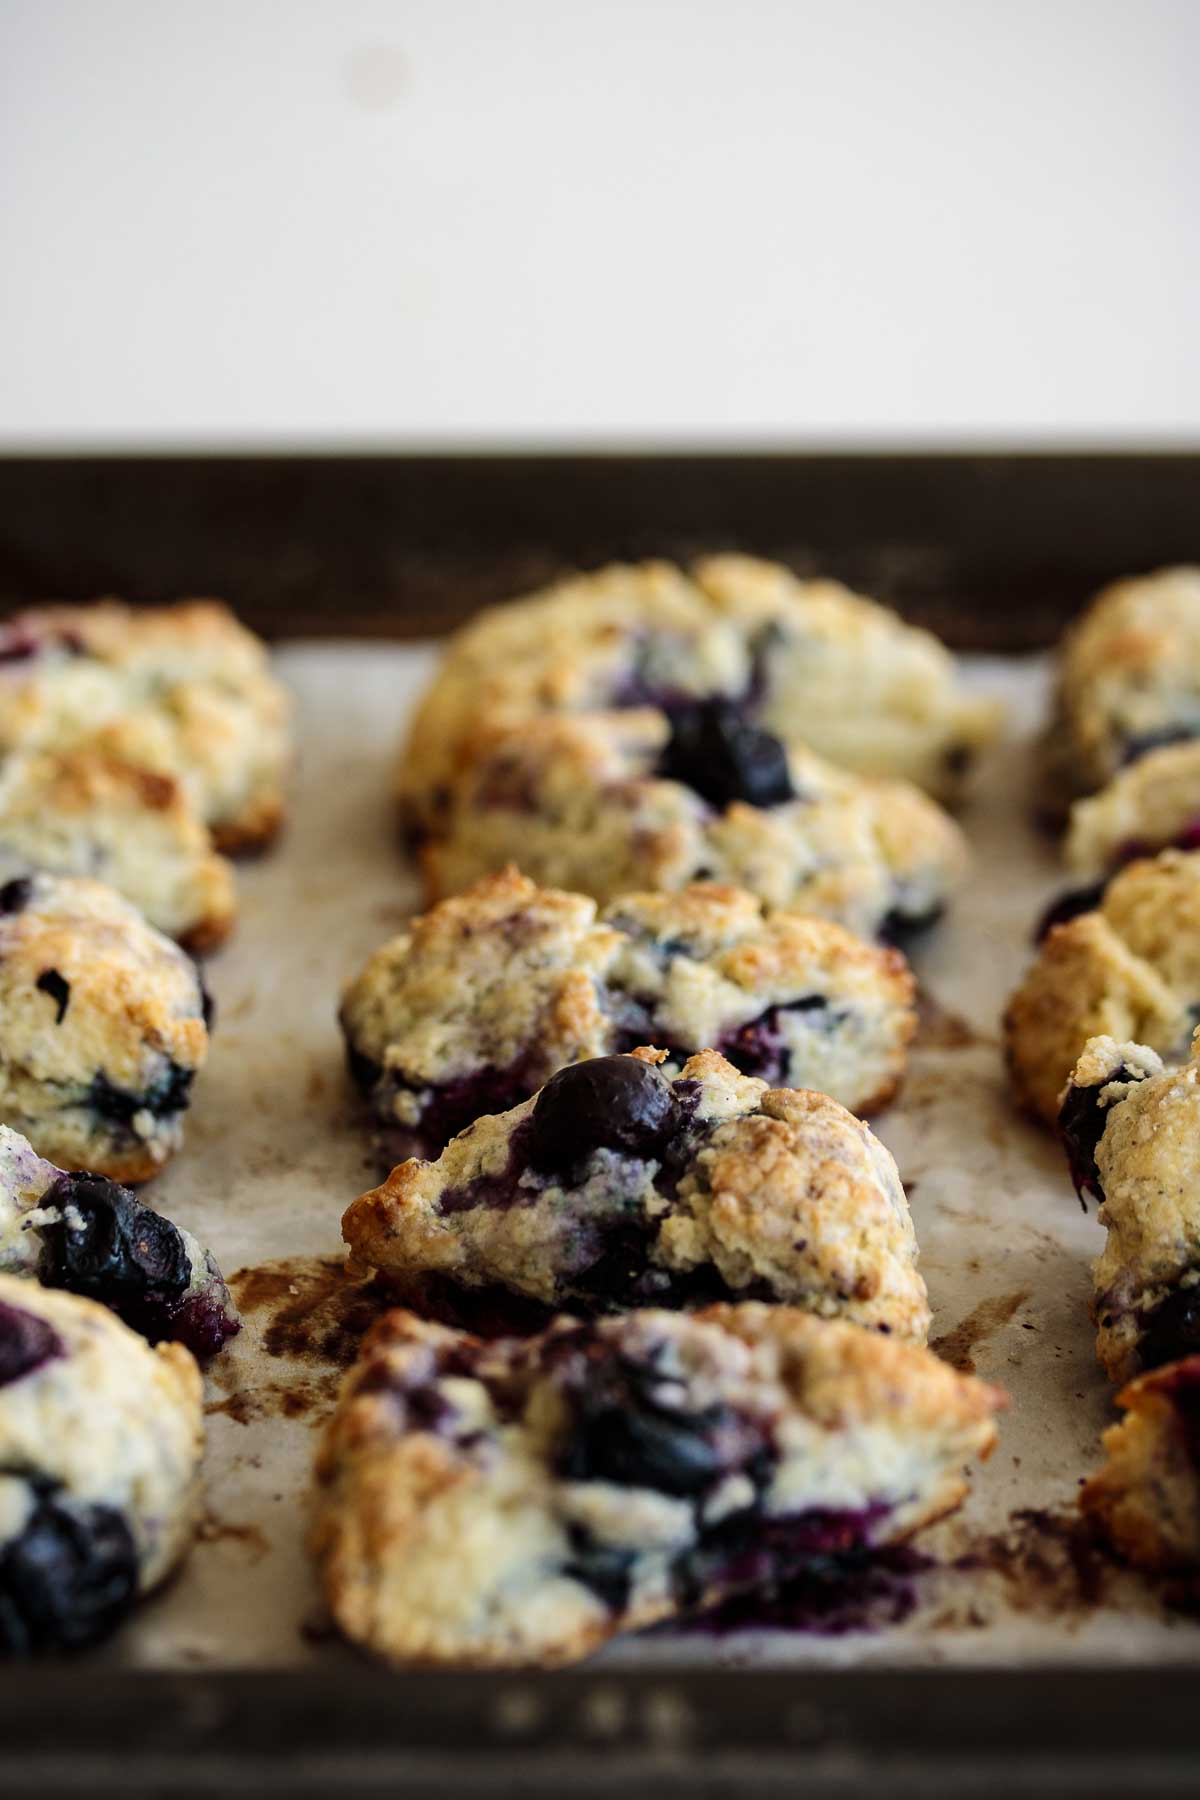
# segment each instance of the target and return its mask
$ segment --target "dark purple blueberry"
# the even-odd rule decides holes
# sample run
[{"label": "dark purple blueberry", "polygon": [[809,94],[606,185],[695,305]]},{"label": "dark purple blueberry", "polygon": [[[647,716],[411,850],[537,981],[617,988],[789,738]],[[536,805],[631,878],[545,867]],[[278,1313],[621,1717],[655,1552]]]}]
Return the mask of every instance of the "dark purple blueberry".
[{"label": "dark purple blueberry", "polygon": [[758,1426],[722,1404],[688,1412],[675,1385],[661,1371],[603,1348],[599,1355],[582,1357],[570,1365],[564,1385],[571,1409],[570,1434],[559,1465],[559,1474],[568,1481],[605,1481],[624,1486],[644,1487],[682,1498],[701,1496],[727,1475],[753,1466],[757,1474],[768,1449]]},{"label": "dark purple blueberry", "polygon": [[1164,747],[1193,740],[1198,734],[1197,727],[1180,723],[1152,732],[1148,732],[1128,738],[1123,745],[1122,766],[1128,766],[1151,752]]},{"label": "dark purple blueberry", "polygon": [[1150,1370],[1200,1353],[1200,1286],[1173,1289],[1142,1321],[1143,1330],[1139,1345],[1139,1356],[1143,1370]]},{"label": "dark purple blueberry", "polygon": [[62,1175],[46,1192],[42,1205],[59,1210],[59,1220],[42,1228],[43,1254],[39,1274],[46,1285],[91,1297],[111,1307],[139,1330],[138,1316],[147,1305],[156,1308],[186,1292],[192,1277],[191,1263],[181,1234],[170,1221],[139,1203],[130,1191],[103,1177],[92,1175]]},{"label": "dark purple blueberry", "polygon": [[613,1612],[621,1612],[628,1604],[637,1554],[636,1550],[595,1543],[584,1529],[577,1526],[570,1530],[572,1556],[563,1568],[566,1575],[589,1589]]},{"label": "dark purple blueberry", "polygon": [[714,806],[723,808],[738,800],[759,807],[777,806],[795,798],[784,745],[776,737],[747,721],[737,704],[720,699],[702,702],[671,715],[671,736],[658,762],[658,776],[685,784]]},{"label": "dark purple blueberry", "polygon": [[786,1083],[790,1074],[791,1050],[782,1030],[782,1018],[785,1013],[816,1013],[828,1009],[826,997],[813,995],[771,1007],[757,1018],[721,1037],[715,1047],[742,1073],[775,1083]]},{"label": "dark purple blueberry", "polygon": [[1101,880],[1077,889],[1070,890],[1062,894],[1043,911],[1035,928],[1033,941],[1040,944],[1054,927],[1096,909],[1103,899],[1107,885],[1107,880]]},{"label": "dark purple blueberry", "polygon": [[207,1032],[211,1034],[215,1027],[217,1012],[215,1000],[207,986],[202,968],[197,963],[196,973],[201,1002],[201,1015]]},{"label": "dark purple blueberry", "polygon": [[169,1338],[183,1345],[201,1362],[217,1353],[229,1339],[241,1330],[241,1325],[219,1271],[212,1267],[212,1285],[186,1295],[179,1301],[168,1300],[159,1308],[143,1307],[143,1334],[153,1341]]},{"label": "dark purple blueberry", "polygon": [[894,905],[884,917],[877,930],[877,936],[883,944],[905,951],[941,920],[945,910],[944,904],[938,903],[921,911],[913,911],[901,904]]},{"label": "dark purple blueberry", "polygon": [[0,1546],[0,1655],[22,1656],[81,1649],[101,1639],[114,1628],[135,1599],[138,1581],[138,1559],[133,1537],[125,1518],[112,1507],[69,1502],[56,1487],[40,1484],[33,1509],[19,1536]]},{"label": "dark purple blueberry", "polygon": [[633,1057],[617,1055],[587,1060],[560,1070],[541,1090],[533,1112],[529,1151],[529,1164],[543,1170],[558,1171],[570,1168],[595,1149],[606,1148],[631,1156],[653,1157],[679,1126],[679,1110],[670,1082],[653,1066]]},{"label": "dark purple blueberry", "polygon": [[0,1300],[0,1387],[13,1383],[32,1372],[44,1363],[65,1353],[63,1342],[49,1322],[39,1316]]},{"label": "dark purple blueberry", "polygon": [[195,1072],[170,1060],[163,1076],[142,1092],[134,1092],[114,1085],[103,1072],[94,1077],[88,1092],[88,1103],[100,1117],[117,1124],[128,1126],[139,1112],[146,1111],[158,1119],[168,1118],[186,1109],[190,1102],[190,1092]]},{"label": "dark purple blueberry", "polygon": [[46,993],[52,1000],[56,1008],[55,1024],[61,1024],[69,1007],[71,992],[70,984],[57,969],[50,968],[42,972],[38,977],[35,984],[37,990]]},{"label": "dark purple blueberry", "polygon": [[0,914],[16,914],[22,912],[28,904],[33,894],[34,883],[31,877],[15,877],[0,887]]},{"label": "dark purple blueberry", "polygon": [[[1099,1104],[1099,1087],[1078,1087],[1071,1083],[1068,1088],[1058,1115],[1057,1128],[1066,1153],[1071,1177],[1080,1200],[1086,1206],[1086,1195],[1090,1193],[1098,1202],[1103,1203],[1104,1194],[1096,1161],[1096,1152],[1110,1116],[1110,1108]],[[1123,1064],[1105,1081],[1128,1081],[1131,1073]]]}]

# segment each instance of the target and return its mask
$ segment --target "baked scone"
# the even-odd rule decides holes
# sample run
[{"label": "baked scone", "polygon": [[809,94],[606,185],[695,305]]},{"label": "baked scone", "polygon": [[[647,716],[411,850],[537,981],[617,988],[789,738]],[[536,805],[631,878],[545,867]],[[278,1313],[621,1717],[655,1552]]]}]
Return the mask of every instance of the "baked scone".
[{"label": "baked scone", "polygon": [[603,903],[634,891],[673,892],[701,879],[745,888],[768,906],[805,911],[837,922],[864,936],[900,937],[936,920],[967,867],[966,843],[954,822],[914,786],[850,774],[735,719],[718,705],[689,713],[685,726],[652,709],[543,719],[476,738],[472,765],[455,790],[442,837],[423,846],[423,864],[430,900],[456,893],[513,862],[541,885],[583,892]]},{"label": "baked scone", "polygon": [[1089,1038],[1103,1035],[1150,1045],[1167,1061],[1184,1058],[1200,1014],[1200,852],[1168,851],[1153,859],[1133,862],[1104,889],[1098,908],[1054,925],[1041,943],[1037,957],[1008,1004],[1004,1021],[1006,1055],[1017,1101],[1051,1124],[1056,1120],[1062,1088]]},{"label": "baked scone", "polygon": [[1104,1433],[1105,1465],[1080,1490],[1080,1507],[1121,1555],[1135,1566],[1159,1574],[1193,1572],[1200,1567],[1200,1356],[1193,1356],[1139,1377],[1116,1396],[1127,1416]]},{"label": "baked scone", "polygon": [[87,745],[126,762],[177,778],[223,851],[259,846],[273,837],[283,817],[283,784],[289,756],[287,695],[271,673],[264,645],[219,602],[195,599],[167,606],[134,608],[107,599],[93,604],[51,606],[22,612],[0,628],[0,756],[22,749],[66,750]]},{"label": "baked scone", "polygon": [[999,1391],[954,1371],[930,1352],[789,1308],[748,1303],[689,1315],[649,1310],[587,1324],[561,1318],[540,1338],[483,1342],[400,1311],[387,1314],[370,1331],[318,1452],[312,1546],[330,1608],[346,1636],[397,1662],[481,1666],[569,1663],[613,1637],[742,1592],[782,1585],[816,1561],[891,1544],[958,1506],[967,1489],[963,1465],[993,1449]]},{"label": "baked scone", "polygon": [[25,1137],[0,1124],[0,1274],[33,1278],[48,1287],[73,1292],[103,1303],[152,1343],[170,1339],[181,1343],[200,1359],[214,1354],[241,1328],[237,1313],[213,1256],[193,1235],[141,1203],[129,1190],[100,1175],[65,1172],[37,1155]]},{"label": "baked scone", "polygon": [[788,569],[741,555],[708,557],[687,574],[665,562],[619,565],[565,579],[542,591],[486,610],[456,634],[413,723],[399,776],[405,817],[420,831],[437,830],[447,797],[471,758],[478,729],[519,725],[548,713],[584,713],[639,706],[678,716],[700,700],[723,699],[748,723],[803,742],[836,763],[863,773],[905,777],[940,795],[954,797],[975,751],[994,735],[998,722],[994,705],[964,696],[952,657],[931,634],[904,624],[894,613],[830,581],[799,581]]},{"label": "baked scone", "polygon": [[339,1014],[352,1073],[372,1106],[394,1158],[437,1155],[449,1139],[484,1113],[504,1110],[527,1098],[566,1064],[647,1044],[669,1049],[673,1066],[705,1046],[720,1050],[739,1070],[780,1086],[819,1088],[859,1115],[886,1105],[900,1083],[916,1021],[915,982],[900,952],[863,942],[830,921],[767,909],[742,889],[695,883],[676,894],[635,893],[613,900],[601,914],[591,898],[538,887],[511,867],[433,908],[378,950],[344,992]]},{"label": "baked scone", "polygon": [[1150,750],[1123,769],[1094,795],[1076,801],[1071,807],[1064,851],[1069,866],[1081,879],[1103,879],[1133,858],[1148,856],[1166,847],[1193,849],[1200,847],[1200,740],[1190,740]]},{"label": "baked scone", "polygon": [[1200,1043],[1194,1043],[1191,1059],[1183,1066],[1166,1070],[1157,1054],[1145,1045],[1098,1037],[1086,1045],[1063,1097],[1059,1126],[1077,1191],[1101,1201],[1098,1218],[1109,1234],[1093,1269],[1098,1358],[1112,1380],[1125,1383],[1141,1372],[1200,1351],[1200,1060]]},{"label": "baked scone", "polygon": [[213,851],[211,836],[175,779],[88,749],[65,752],[18,752],[0,763],[0,883],[37,869],[105,881],[138,907],[152,925],[196,952],[213,950],[228,934],[235,918],[236,900],[232,865]]},{"label": "baked scone", "polygon": [[1095,791],[1151,749],[1200,736],[1200,568],[1177,567],[1117,582],[1102,591],[1064,637],[1059,669],[1058,706],[1060,724],[1082,791]]},{"label": "baked scone", "polygon": [[182,1120],[195,1074],[207,1057],[209,1004],[197,966],[180,947],[152,928],[129,902],[99,882],[39,874],[12,879],[0,889],[0,1119],[29,1138],[38,1153],[68,1169],[97,1171],[119,1181],[138,1182],[154,1176],[182,1141]]},{"label": "baked scone", "polygon": [[505,1114],[484,1117],[449,1144],[436,1163],[410,1159],[350,1206],[341,1225],[354,1263],[405,1283],[427,1275],[471,1288],[500,1287],[551,1307],[610,1312],[650,1304],[683,1306],[730,1298],[777,1300],[924,1342],[930,1315],[907,1201],[893,1157],[868,1128],[826,1095],[804,1090],[771,1090],[709,1049],[693,1056],[672,1081],[654,1066],[663,1053],[641,1050],[564,1067],[536,1096]]},{"label": "baked scone", "polygon": [[200,1375],[193,1357],[177,1343],[152,1349],[105,1308],[79,1297],[0,1274],[0,1657],[80,1649],[111,1632],[138,1598],[164,1580],[189,1547],[196,1519],[199,1463],[203,1446]]}]

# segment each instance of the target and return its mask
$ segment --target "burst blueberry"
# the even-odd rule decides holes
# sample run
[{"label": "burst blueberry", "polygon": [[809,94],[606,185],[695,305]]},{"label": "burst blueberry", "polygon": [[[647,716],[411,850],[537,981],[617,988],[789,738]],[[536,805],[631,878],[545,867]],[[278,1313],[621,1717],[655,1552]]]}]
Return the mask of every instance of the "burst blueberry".
[{"label": "burst blueberry", "polygon": [[759,807],[777,806],[795,798],[784,745],[775,736],[749,723],[737,705],[724,699],[702,702],[671,715],[671,736],[658,765],[659,776],[685,784],[714,806],[725,807],[738,800]]},{"label": "burst blueberry", "polygon": [[619,1055],[591,1059],[560,1070],[543,1088],[534,1107],[529,1150],[530,1165],[555,1172],[572,1166],[593,1150],[604,1148],[631,1155],[652,1158],[671,1137],[679,1122],[679,1109],[670,1083],[651,1065],[633,1057]]}]

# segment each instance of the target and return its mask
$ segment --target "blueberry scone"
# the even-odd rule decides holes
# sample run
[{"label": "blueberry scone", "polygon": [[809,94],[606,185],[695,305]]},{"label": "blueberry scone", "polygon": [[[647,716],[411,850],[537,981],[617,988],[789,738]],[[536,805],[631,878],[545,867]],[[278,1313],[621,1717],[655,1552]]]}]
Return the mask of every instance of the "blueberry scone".
[{"label": "blueberry scone", "polygon": [[665,562],[649,562],[570,577],[541,592],[487,610],[457,633],[412,726],[399,777],[405,815],[420,831],[436,830],[448,796],[473,758],[478,730],[521,725],[540,716],[648,708],[684,723],[697,704],[720,699],[741,723],[804,742],[834,762],[863,773],[902,776],[944,796],[955,794],[974,752],[994,734],[997,719],[990,704],[964,696],[952,658],[935,638],[831,581],[800,581],[785,568],[743,556],[709,557],[687,574]]},{"label": "blueberry scone", "polygon": [[1059,721],[1081,791],[1094,792],[1152,749],[1200,736],[1200,568],[1179,567],[1115,583],[1104,590],[1065,636],[1060,661],[1058,687]]},{"label": "blueberry scone", "polygon": [[1127,1416],[1104,1433],[1105,1464],[1086,1484],[1079,1495],[1081,1508],[1120,1554],[1135,1566],[1162,1575],[1200,1570],[1200,1356],[1194,1356],[1138,1377],[1116,1396]]},{"label": "blueberry scone", "polygon": [[136,905],[153,926],[197,952],[214,949],[230,932],[237,909],[232,864],[214,852],[211,836],[175,779],[92,750],[64,752],[17,752],[0,764],[0,883],[38,869],[61,875],[85,876],[107,883]]},{"label": "blueberry scone", "polygon": [[423,846],[423,866],[431,900],[455,893],[513,862],[539,884],[583,892],[604,903],[634,891],[675,892],[700,879],[744,888],[768,906],[806,911],[868,936],[901,937],[936,920],[966,868],[966,843],[954,822],[914,786],[850,774],[737,719],[717,702],[672,723],[664,712],[644,710],[539,719],[477,739],[474,760],[455,790],[442,837]]},{"label": "blueberry scone", "polygon": [[792,1309],[750,1303],[686,1315],[650,1309],[591,1323],[560,1319],[541,1337],[485,1342],[398,1311],[386,1314],[369,1333],[318,1453],[312,1546],[332,1613],[347,1636],[395,1662],[496,1666],[564,1663],[583,1657],[613,1637],[744,1592],[781,1586],[818,1560],[892,1544],[957,1506],[967,1490],[963,1464],[992,1450],[998,1391],[958,1373],[927,1351]]},{"label": "blueberry scone", "polygon": [[1098,1037],[1087,1044],[1064,1093],[1059,1125],[1076,1189],[1100,1200],[1099,1220],[1108,1233],[1104,1249],[1093,1268],[1098,1358],[1112,1380],[1125,1382],[1141,1372],[1200,1351],[1200,1066],[1198,1045],[1184,1066],[1166,1070],[1157,1054],[1145,1045]]},{"label": "blueberry scone", "polygon": [[552,1307],[609,1311],[650,1304],[685,1306],[726,1298],[779,1300],[922,1342],[928,1332],[929,1310],[904,1190],[892,1156],[867,1127],[826,1095],[805,1090],[772,1090],[709,1049],[690,1058],[672,1081],[655,1066],[662,1052],[642,1050],[570,1065],[551,1078],[537,1096],[504,1114],[484,1117],[449,1144],[436,1163],[410,1159],[346,1210],[342,1230],[354,1263],[410,1285],[430,1276],[474,1289],[499,1287]]},{"label": "blueberry scone", "polygon": [[288,758],[288,697],[271,673],[264,645],[219,602],[198,600],[158,607],[131,608],[114,601],[46,607],[21,613],[0,628],[0,756],[24,749],[61,751],[86,746],[144,768],[177,778],[223,851],[257,846],[272,838],[283,817],[283,785]]},{"label": "blueberry scone", "polygon": [[149,1180],[179,1146],[193,1078],[207,1056],[209,1003],[196,965],[180,947],[149,926],[133,906],[101,883],[42,874],[12,879],[0,889],[0,1119],[28,1137],[38,1152],[66,1168],[98,1171],[122,1182]]},{"label": "blueberry scone", "polygon": [[351,1071],[371,1104],[394,1156],[437,1155],[449,1139],[485,1112],[502,1111],[526,1099],[566,1064],[647,1044],[669,1049],[673,1066],[705,1046],[717,1049],[741,1071],[776,1085],[819,1088],[859,1114],[884,1106],[899,1085],[916,1021],[913,978],[900,952],[866,943],[829,921],[767,909],[741,889],[696,883],[677,893],[620,896],[599,913],[591,898],[536,886],[511,867],[434,908],[377,951],[344,993],[340,1014]]},{"label": "blueberry scone", "polygon": [[152,1349],[107,1310],[84,1298],[0,1275],[0,1657],[81,1649],[112,1631],[138,1598],[162,1582],[187,1551],[195,1525],[203,1434],[200,1375],[191,1354],[175,1343]]},{"label": "blueberry scone", "polygon": [[1169,847],[1192,849],[1200,847],[1200,740],[1189,740],[1149,751],[1118,773],[1094,795],[1075,801],[1070,810],[1064,854],[1070,867],[1081,880],[1102,881],[1127,862]]},{"label": "blueberry scone", "polygon": [[1089,1038],[1103,1035],[1148,1044],[1169,1061],[1184,1058],[1200,1014],[1200,853],[1168,851],[1154,859],[1132,863],[1110,882],[1095,909],[1052,926],[1042,942],[1036,959],[1009,1003],[1004,1020],[1006,1055],[1017,1101],[1049,1123],[1055,1122],[1062,1088]]},{"label": "blueberry scone", "polygon": [[0,1124],[0,1273],[24,1277],[104,1303],[149,1342],[179,1341],[200,1359],[215,1354],[240,1328],[239,1318],[214,1258],[195,1237],[140,1202],[129,1190],[100,1175],[66,1172],[37,1156],[25,1137]]}]

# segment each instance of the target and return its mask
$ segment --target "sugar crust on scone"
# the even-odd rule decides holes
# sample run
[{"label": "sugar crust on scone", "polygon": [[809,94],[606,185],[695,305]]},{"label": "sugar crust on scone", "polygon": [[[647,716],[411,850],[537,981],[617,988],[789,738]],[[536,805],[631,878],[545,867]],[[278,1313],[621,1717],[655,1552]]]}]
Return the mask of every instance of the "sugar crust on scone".
[{"label": "sugar crust on scone", "polygon": [[37,1151],[65,1169],[94,1169],[119,1181],[138,1182],[153,1176],[179,1145],[191,1081],[207,1056],[206,998],[197,968],[179,946],[149,926],[135,907],[100,882],[41,874],[12,880],[0,889],[0,1118],[30,1139]]},{"label": "sugar crust on scone", "polygon": [[1149,1045],[1169,1061],[1186,1056],[1200,1001],[1200,852],[1171,851],[1130,864],[1107,885],[1098,908],[1052,927],[1007,1007],[1004,1022],[1006,1054],[1014,1093],[1019,1102],[1048,1123],[1055,1122],[1062,1088],[1089,1037],[1105,1036]]},{"label": "sugar crust on scone", "polygon": [[488,1667],[567,1663],[588,1654],[618,1631],[635,1630],[743,1589],[785,1579],[811,1557],[892,1543],[956,1507],[966,1491],[964,1464],[991,1452],[1001,1395],[923,1350],[785,1307],[743,1304],[687,1315],[648,1310],[585,1326],[562,1319],[540,1338],[486,1344],[400,1312],[386,1314],[367,1337],[318,1452],[311,1546],[333,1616],[347,1636],[396,1662]]},{"label": "sugar crust on scone", "polygon": [[649,1042],[671,1050],[677,1063],[704,1046],[719,1048],[743,1070],[779,1085],[820,1088],[859,1114],[883,1107],[897,1091],[915,1025],[915,983],[900,952],[864,942],[830,921],[765,908],[743,889],[696,883],[675,894],[620,895],[601,912],[589,897],[538,887],[511,867],[432,908],[374,953],[343,994],[340,1016],[353,1070],[391,1141],[411,1142],[405,1153],[431,1155],[482,1112],[495,1112],[528,1097],[564,1064]]},{"label": "sugar crust on scone", "polygon": [[588,1150],[566,1169],[537,1168],[528,1160],[538,1098],[500,1115],[484,1117],[449,1144],[435,1163],[410,1158],[348,1208],[341,1227],[355,1264],[403,1281],[430,1275],[471,1288],[502,1287],[543,1304],[603,1311],[657,1303],[683,1305],[721,1298],[769,1297],[922,1342],[928,1332],[929,1308],[903,1185],[891,1155],[867,1126],[823,1093],[774,1089],[739,1073],[715,1051],[691,1056],[670,1084],[678,1111],[673,1136],[655,1153],[635,1155],[604,1147]]},{"label": "sugar crust on scone", "polygon": [[905,777],[944,797],[954,797],[973,753],[993,738],[998,722],[994,705],[964,696],[952,657],[931,634],[903,623],[893,612],[829,580],[800,581],[787,568],[745,556],[706,557],[687,574],[665,561],[610,566],[595,573],[572,575],[540,592],[487,609],[456,634],[411,727],[400,776],[401,796],[410,819],[428,831],[469,760],[477,730],[522,724],[548,713],[585,713],[638,704],[666,709],[719,694],[743,706],[754,722],[783,737],[798,737],[829,760],[860,772]]}]

